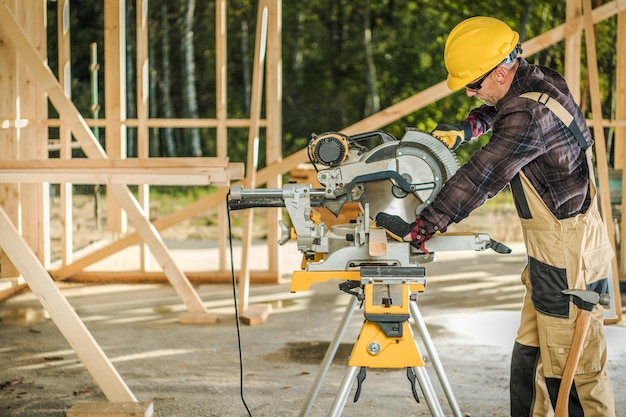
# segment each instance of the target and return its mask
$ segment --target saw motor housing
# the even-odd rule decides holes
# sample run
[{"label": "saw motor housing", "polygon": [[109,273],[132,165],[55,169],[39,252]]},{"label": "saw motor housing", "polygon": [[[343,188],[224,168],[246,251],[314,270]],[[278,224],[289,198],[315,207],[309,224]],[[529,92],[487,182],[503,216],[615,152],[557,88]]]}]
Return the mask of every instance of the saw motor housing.
[{"label": "saw motor housing", "polygon": [[[318,171],[317,179],[325,188],[325,205],[333,214],[338,215],[343,205],[351,201],[369,205],[369,213],[373,219],[380,212],[398,215],[408,222],[414,221],[415,217],[432,201],[443,185],[458,170],[458,163],[455,155],[439,139],[420,131],[411,129],[399,140],[384,132],[376,131],[349,137],[339,133],[326,133],[312,138],[309,144],[309,158]],[[379,138],[380,143],[371,150],[362,145],[363,141]],[[326,167],[318,170],[319,165]]]}]

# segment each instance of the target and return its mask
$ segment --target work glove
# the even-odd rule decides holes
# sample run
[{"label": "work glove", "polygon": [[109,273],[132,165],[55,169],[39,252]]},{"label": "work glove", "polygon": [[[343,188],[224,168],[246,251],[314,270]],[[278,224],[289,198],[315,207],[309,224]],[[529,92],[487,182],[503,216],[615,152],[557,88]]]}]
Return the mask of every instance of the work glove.
[{"label": "work glove", "polygon": [[430,239],[433,235],[436,227],[428,227],[426,223],[419,215],[413,223],[408,223],[400,217],[396,215],[391,215],[382,212],[377,214],[376,219],[376,225],[385,229],[400,240],[406,241],[410,241],[413,246],[425,252],[429,252],[424,247],[424,243]]},{"label": "work glove", "polygon": [[449,124],[439,123],[431,133],[431,135],[436,137],[442,141],[446,146],[452,150],[456,149],[463,143],[470,140],[472,137],[472,128],[470,123],[467,119],[457,124]]}]

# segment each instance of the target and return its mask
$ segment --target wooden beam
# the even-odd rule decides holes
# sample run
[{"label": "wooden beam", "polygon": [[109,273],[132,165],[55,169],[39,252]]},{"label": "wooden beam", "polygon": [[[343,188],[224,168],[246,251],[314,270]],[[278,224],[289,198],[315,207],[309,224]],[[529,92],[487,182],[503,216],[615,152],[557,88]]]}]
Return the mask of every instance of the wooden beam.
[{"label": "wooden beam", "polygon": [[[149,129],[146,123],[149,117],[149,65],[148,42],[148,0],[136,0],[136,6],[135,10],[136,18],[136,68],[136,101],[138,125],[137,130],[137,154],[139,158],[149,158]],[[138,200],[145,213],[150,213],[150,206],[149,185],[141,183],[138,187]],[[141,245],[140,256],[140,263],[143,269],[148,269],[150,261],[149,251],[146,245]]]},{"label": "wooden beam", "polygon": [[[64,93],[63,89],[48,66],[39,59],[37,52],[7,6],[6,0],[0,0],[0,13],[3,17],[0,21],[0,31],[15,45],[21,56],[48,95],[49,99],[59,112],[67,121],[75,138],[81,145],[85,153],[89,158],[98,159],[107,159],[106,154],[73,104]],[[160,264],[175,289],[191,313],[207,313],[206,309],[197,293],[182,272],[175,263],[153,225],[149,222],[127,186],[119,184],[111,184],[108,189],[123,208],[145,243],[149,245],[153,254]]]},{"label": "wooden beam", "polygon": [[53,158],[47,159],[37,159],[5,160],[0,161],[0,170],[5,169],[28,169],[28,168],[53,170],[58,169],[65,169],[65,170],[90,168],[97,169],[112,169],[163,170],[174,169],[189,170],[193,172],[201,172],[204,170],[221,170],[229,168],[233,168],[239,170],[243,173],[243,163],[230,163],[228,158],[207,157],[199,158],[135,158],[115,159],[111,158],[103,159],[76,158],[68,159]]},{"label": "wooden beam", "polygon": [[[90,270],[88,271],[79,271],[72,275],[65,278],[67,282],[89,283],[93,284],[100,283],[135,283],[139,284],[148,283],[167,283],[167,278],[161,271],[130,270],[118,271],[96,270]],[[200,284],[232,283],[231,271],[185,271],[186,275],[193,284]],[[260,271],[254,270],[250,272],[250,279],[251,283],[260,284],[274,284],[280,281],[281,276],[277,276],[275,272],[269,271]],[[241,271],[237,270],[235,274],[237,282],[241,282]]]},{"label": "wooden beam", "polygon": [[209,185],[222,186],[229,185],[232,179],[242,179],[244,167],[242,163],[230,163],[222,158],[144,158],[88,160],[84,158],[69,159],[22,160],[2,161],[0,165],[0,183],[61,183],[65,182],[79,184],[147,184],[170,185]]},{"label": "wooden beam", "polygon": [[[226,157],[228,153],[227,146],[228,120],[228,95],[227,84],[228,80],[227,63],[227,7],[226,0],[216,0],[216,19],[215,23],[216,31],[216,113],[217,130],[216,128],[217,154],[218,157]],[[218,206],[218,226],[220,230],[218,237],[219,252],[218,259],[219,270],[227,270],[227,254],[228,222],[226,204]],[[245,122],[250,123],[249,118]]]},{"label": "wooden beam", "polygon": [[[18,50],[18,64],[17,68],[18,84],[18,94],[16,102],[21,116],[33,122],[18,130],[19,140],[19,159],[44,159],[48,157],[47,144],[48,130],[44,123],[47,116],[48,105],[45,94],[36,77],[30,69],[28,63],[23,60]],[[44,265],[49,265],[50,259],[49,188],[47,183],[20,184],[19,197],[21,208],[20,223],[20,230],[24,238]],[[45,26],[46,0],[33,0],[35,1],[17,3],[16,16],[19,16],[21,26],[35,47],[38,59],[42,62],[47,60],[47,47]]]},{"label": "wooden beam", "polygon": [[[570,20],[566,23],[558,26],[542,34],[523,43],[524,56],[531,55],[544,49],[552,45],[581,30],[584,25],[583,16],[579,16]],[[592,10],[592,22],[594,24],[613,16],[622,11],[626,11],[626,0],[614,0]]]},{"label": "wooden beam", "polygon": [[31,170],[0,170],[0,183],[12,183],[31,184],[54,183],[93,184],[121,185],[130,184],[142,185],[147,184],[151,185],[206,186],[212,185],[223,186],[230,183],[230,176],[225,170],[211,174],[198,174],[179,172],[166,173],[162,172],[150,173],[139,173],[124,171],[115,172],[84,169],[86,170],[73,170],[72,172]]},{"label": "wooden beam", "polygon": [[[247,188],[255,187],[256,181],[256,174],[258,166],[259,138],[260,128],[258,122],[260,118],[263,92],[263,82],[267,40],[267,32],[269,8],[266,0],[260,0],[258,4],[252,80],[250,111],[250,126],[248,138],[246,172],[244,183]],[[254,209],[245,210],[244,218],[241,265],[242,277],[239,290],[239,307],[245,316],[248,305],[250,279],[249,254],[251,247]]]},{"label": "wooden beam", "polygon": [[[67,97],[71,100],[71,67],[70,20],[70,0],[60,0],[57,4],[57,13],[58,61],[60,70],[59,73],[59,82],[62,86]],[[72,262],[73,250],[73,206],[72,202],[73,190],[71,183],[60,183],[60,219],[63,226],[61,233],[61,262],[65,265]],[[60,158],[67,159],[72,159],[72,138],[70,129],[64,124],[61,118],[61,124],[59,130],[59,150]]]},{"label": "wooden beam", "polygon": [[[219,127],[221,122],[217,119],[207,118],[192,119],[184,118],[169,119],[157,118],[151,118],[144,121],[147,128],[161,128],[165,127],[180,128],[190,128],[194,127],[201,128],[215,128]],[[228,119],[223,122],[225,128],[248,128],[250,125],[250,119]],[[85,118],[86,123],[92,127],[106,127],[106,121],[102,119]],[[11,120],[0,120],[0,128],[7,124],[18,124],[22,125],[29,122],[25,119]],[[141,122],[137,119],[128,118],[122,124],[127,127],[138,127]],[[47,124],[50,127],[57,127],[61,124],[59,119],[48,119]],[[262,127],[266,127],[268,122],[264,119],[260,119],[258,124]]]},{"label": "wooden beam", "polygon": [[[565,54],[564,75],[575,101],[580,104],[580,93],[581,59],[582,41],[581,30],[568,34],[565,39]],[[580,1],[566,1],[566,24],[571,26],[571,22],[581,16],[582,12],[582,6]]]},{"label": "wooden beam", "polygon": [[[343,133],[352,134],[381,128],[404,116],[451,94],[444,81],[431,87],[353,125],[343,129]],[[213,194],[186,207],[179,211],[155,220],[153,224],[158,231],[164,230],[190,218],[224,203],[228,192],[228,188],[221,188]],[[105,247],[82,258],[66,268],[59,269],[53,272],[58,279],[62,279],[68,275],[80,270],[124,248],[137,243],[141,237],[135,232],[129,234]],[[277,175],[288,172],[304,162],[308,162],[307,149],[303,149],[283,158],[281,162],[270,165],[258,171],[254,187],[259,187]],[[532,54],[563,39],[567,35],[579,30],[582,20],[579,18],[574,21],[574,28],[569,24],[560,26],[524,43],[525,54]],[[593,21],[599,21],[612,16],[626,9],[626,0],[615,0],[593,10]],[[151,119],[148,123],[157,123],[162,126],[169,125],[169,121],[162,119]],[[202,119],[195,122],[200,123],[210,123],[212,127],[217,125],[217,120]],[[179,123],[183,126],[188,126],[193,120],[173,120],[172,123]],[[236,122],[242,126],[249,126],[250,120],[240,119]],[[227,123],[234,122],[230,119],[226,121],[228,126],[236,127]],[[243,185],[242,181],[234,184]]]},{"label": "wooden beam", "polygon": [[[0,31],[0,73],[4,75],[0,79],[0,114],[3,119],[0,131],[0,160],[11,160],[19,158],[18,137],[18,128],[26,124],[20,116],[16,104],[19,95],[17,61],[17,53],[16,48],[8,39],[8,35]],[[19,225],[20,214],[19,193],[19,184],[0,184],[0,205],[15,224]],[[12,277],[19,274],[12,261],[0,250],[0,261],[2,265],[0,276],[5,277]],[[15,9],[16,0],[6,2],[5,7]]]},{"label": "wooden beam", "polygon": [[[602,110],[596,49],[595,34],[593,23],[591,0],[583,0],[583,11],[587,60],[587,68],[589,76],[593,118],[593,128],[599,187],[599,198],[601,205],[601,211],[610,242],[616,254],[617,252],[610,196],[608,169],[608,162],[606,144],[602,122]],[[619,294],[619,280],[617,264],[617,255],[611,261],[612,279],[612,294],[618,323],[621,319],[621,298]]]},{"label": "wooden beam", "polygon": [[[266,165],[279,164],[282,160],[282,63],[282,0],[272,0],[268,2],[269,8],[267,40],[266,87],[265,99],[268,124],[266,131]],[[267,215],[267,241],[276,243],[280,238],[278,225],[282,217],[282,210],[268,210]],[[280,275],[281,257],[281,252],[278,245],[270,245],[268,249],[268,269]],[[282,188],[282,174],[268,180],[267,188]]]},{"label": "wooden beam", "polygon": [[109,401],[133,402],[137,400],[91,334],[45,269],[2,208],[0,208],[0,246],[12,260],[37,298],[92,376],[96,381]]},{"label": "wooden beam", "polygon": [[[127,84],[126,71],[126,0],[106,0],[104,4],[104,96],[105,127],[106,131],[105,140],[108,157],[117,158],[125,158],[127,154],[127,131],[124,122],[127,114],[126,103],[126,88]],[[127,217],[118,200],[114,198],[114,193],[107,191],[107,225],[110,231],[116,233],[125,233],[127,229]]]},{"label": "wooden beam", "polygon": [[[621,213],[620,228],[620,269],[619,274],[621,279],[626,279],[626,206],[624,198],[626,194],[626,160],[626,54],[622,53],[618,53],[616,57],[617,62],[616,69],[616,107],[615,118],[624,125],[618,126],[615,131],[615,140],[616,150],[615,155],[616,169],[622,169],[622,203],[620,209]],[[626,11],[619,13],[617,28],[617,46],[616,51],[622,51],[626,50]]]}]

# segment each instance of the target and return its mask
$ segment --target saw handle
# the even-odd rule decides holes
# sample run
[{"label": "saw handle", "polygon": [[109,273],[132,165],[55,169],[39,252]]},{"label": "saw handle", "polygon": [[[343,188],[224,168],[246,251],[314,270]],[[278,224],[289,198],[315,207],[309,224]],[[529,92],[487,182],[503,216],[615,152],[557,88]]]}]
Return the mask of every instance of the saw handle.
[{"label": "saw handle", "polygon": [[450,149],[455,150],[463,143],[470,140],[472,137],[472,128],[470,122],[466,119],[456,124],[451,124],[439,123],[430,134],[438,138]]}]

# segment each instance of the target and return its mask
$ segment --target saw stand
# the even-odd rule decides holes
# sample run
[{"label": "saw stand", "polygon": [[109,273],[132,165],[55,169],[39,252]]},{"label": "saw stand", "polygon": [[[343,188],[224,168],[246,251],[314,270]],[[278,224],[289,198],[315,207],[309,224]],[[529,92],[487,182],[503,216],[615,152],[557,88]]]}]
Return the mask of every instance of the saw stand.
[{"label": "saw stand", "polygon": [[341,415],[354,382],[358,383],[354,401],[358,399],[367,368],[406,368],[414,398],[419,402],[416,383],[418,383],[431,413],[432,417],[446,417],[430,379],[409,323],[409,318],[413,319],[414,324],[433,365],[454,417],[463,417],[457,402],[417,304],[417,294],[424,291],[425,283],[425,267],[362,266],[360,270],[360,281],[346,281],[339,285],[340,289],[353,295],[336,330],[299,416],[307,416],[319,391],[351,319],[358,302],[363,302],[365,320],[351,355],[347,372],[340,386],[328,416],[337,417]]}]

